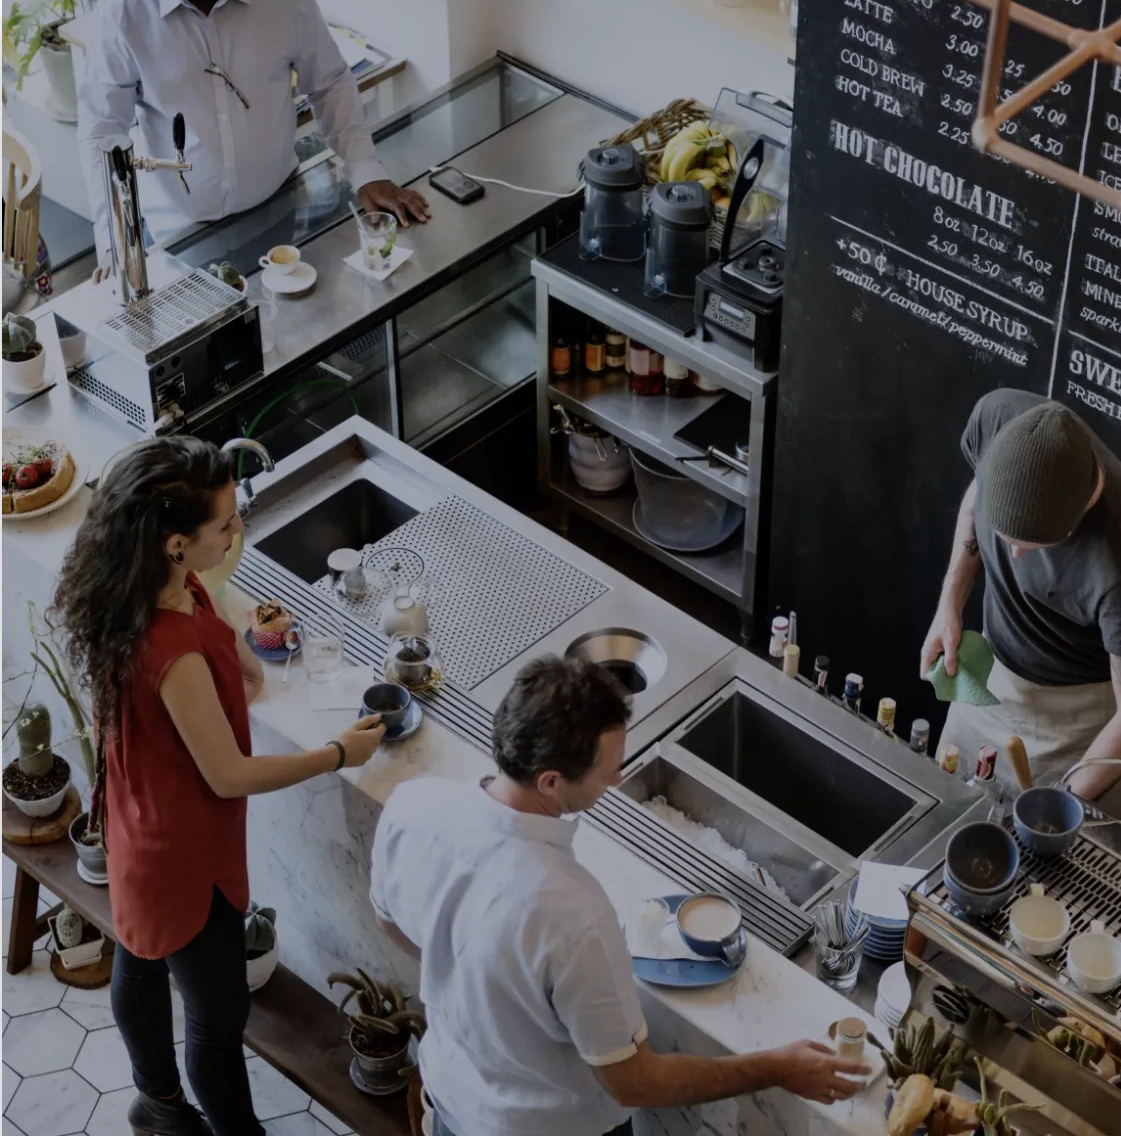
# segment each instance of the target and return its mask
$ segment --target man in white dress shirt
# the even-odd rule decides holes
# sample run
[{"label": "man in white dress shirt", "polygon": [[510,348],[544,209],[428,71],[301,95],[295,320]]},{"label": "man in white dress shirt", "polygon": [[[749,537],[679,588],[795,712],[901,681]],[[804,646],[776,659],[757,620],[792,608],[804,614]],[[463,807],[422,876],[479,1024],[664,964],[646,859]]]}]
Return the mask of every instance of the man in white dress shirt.
[{"label": "man in white dress shirt", "polygon": [[100,0],[94,10],[85,71],[79,89],[79,147],[93,210],[100,279],[108,268],[109,234],[99,143],[106,135],[127,134],[137,124],[139,154],[172,158],[172,121],[182,111],[186,125],[186,160],[193,163],[187,195],[169,172],[145,175],[141,194],[144,218],[153,241],[164,241],[195,222],[211,221],[254,207],[272,195],[296,169],[296,110],[290,83],[293,69],[329,145],[344,162],[360,203],[366,210],[394,212],[402,225],[428,218],[427,202],[421,193],[394,185],[375,156],[370,127],[365,121],[356,84],[314,0]]},{"label": "man in white dress shirt", "polygon": [[629,710],[623,690],[607,672],[591,663],[554,658],[535,660],[520,672],[494,718],[494,753],[499,775],[476,785],[425,777],[404,783],[390,796],[375,832],[371,896],[380,928],[420,962],[420,991],[429,1022],[419,1052],[423,1080],[436,1108],[434,1136],[626,1136],[631,1109],[689,1106],[777,1086],[826,1104],[852,1097],[868,1070],[813,1042],[801,1041],[780,1049],[718,1058],[656,1053],[649,1046],[627,944],[614,907],[596,878],[575,857],[576,814],[589,808],[621,777]]}]

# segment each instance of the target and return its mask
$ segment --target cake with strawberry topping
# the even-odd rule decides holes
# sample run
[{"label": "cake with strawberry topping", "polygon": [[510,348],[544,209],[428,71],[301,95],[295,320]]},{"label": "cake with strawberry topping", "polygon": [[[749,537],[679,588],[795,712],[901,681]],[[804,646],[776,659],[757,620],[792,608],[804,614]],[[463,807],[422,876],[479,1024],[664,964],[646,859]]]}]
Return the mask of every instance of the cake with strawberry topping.
[{"label": "cake with strawberry topping", "polygon": [[5,452],[2,473],[3,497],[3,514],[29,514],[42,509],[60,498],[71,486],[76,475],[76,467],[72,456],[66,447],[57,442],[48,440],[38,445],[21,446]]},{"label": "cake with strawberry topping", "polygon": [[250,614],[250,625],[255,641],[260,648],[267,650],[275,650],[283,647],[285,635],[292,625],[293,619],[290,613],[275,599],[257,606]]}]

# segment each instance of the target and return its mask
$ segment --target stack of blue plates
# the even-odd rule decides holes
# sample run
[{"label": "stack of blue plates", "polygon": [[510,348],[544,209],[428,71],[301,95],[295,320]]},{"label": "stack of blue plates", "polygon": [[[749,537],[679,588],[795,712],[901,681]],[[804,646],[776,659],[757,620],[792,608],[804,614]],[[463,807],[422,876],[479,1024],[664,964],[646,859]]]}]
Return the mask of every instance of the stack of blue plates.
[{"label": "stack of blue plates", "polygon": [[[864,954],[874,960],[885,963],[898,962],[903,957],[907,920],[894,920],[871,916],[865,916],[870,924],[870,929],[864,945]],[[846,910],[846,932],[850,935],[854,933],[859,917],[852,904],[851,895]]]}]

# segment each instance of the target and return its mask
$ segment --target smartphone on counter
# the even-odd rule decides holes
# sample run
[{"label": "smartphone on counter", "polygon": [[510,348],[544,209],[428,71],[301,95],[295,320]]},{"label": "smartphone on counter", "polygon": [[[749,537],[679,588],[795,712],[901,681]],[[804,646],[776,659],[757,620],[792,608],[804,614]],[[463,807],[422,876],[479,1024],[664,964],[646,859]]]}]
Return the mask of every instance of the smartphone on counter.
[{"label": "smartphone on counter", "polygon": [[453,167],[446,167],[430,175],[429,182],[433,187],[460,204],[468,204],[484,196],[485,188],[481,183],[469,177]]}]

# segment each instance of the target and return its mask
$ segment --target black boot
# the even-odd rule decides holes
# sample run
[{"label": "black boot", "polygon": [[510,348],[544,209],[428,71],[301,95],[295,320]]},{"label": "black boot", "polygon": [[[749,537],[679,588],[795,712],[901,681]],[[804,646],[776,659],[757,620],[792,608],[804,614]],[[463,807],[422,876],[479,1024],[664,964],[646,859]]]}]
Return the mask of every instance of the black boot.
[{"label": "black boot", "polygon": [[212,1129],[199,1111],[188,1103],[181,1091],[178,1096],[169,1100],[162,1100],[140,1093],[128,1108],[128,1120],[134,1136],[212,1136]]}]

